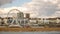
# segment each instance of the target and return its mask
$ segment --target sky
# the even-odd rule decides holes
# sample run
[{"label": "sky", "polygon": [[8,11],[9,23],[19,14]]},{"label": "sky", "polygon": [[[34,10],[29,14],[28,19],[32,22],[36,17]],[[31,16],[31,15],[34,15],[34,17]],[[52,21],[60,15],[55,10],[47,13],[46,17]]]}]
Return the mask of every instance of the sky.
[{"label": "sky", "polygon": [[[8,2],[0,6],[2,8],[6,11],[4,12],[7,12],[11,9],[17,8],[18,9],[22,12],[26,13],[30,13],[31,17],[34,17],[32,16],[37,17],[51,17],[49,16],[57,17],[55,16],[60,17],[60,0],[10,0],[13,2]],[[2,0],[2,2],[3,2],[3,1]]]},{"label": "sky", "polygon": [[[13,7],[13,6],[17,6],[18,7],[18,6],[22,6],[25,3],[32,1],[32,0],[11,0],[12,2],[11,3],[7,3],[1,6],[2,8]],[[3,3],[3,0],[2,3]],[[9,0],[10,1],[10,0]]]},{"label": "sky", "polygon": [[26,8],[30,8],[29,9],[27,12],[29,11],[33,13],[32,15],[31,13],[32,18],[33,16],[36,17],[60,17],[60,0],[31,0],[33,1],[24,5]]}]

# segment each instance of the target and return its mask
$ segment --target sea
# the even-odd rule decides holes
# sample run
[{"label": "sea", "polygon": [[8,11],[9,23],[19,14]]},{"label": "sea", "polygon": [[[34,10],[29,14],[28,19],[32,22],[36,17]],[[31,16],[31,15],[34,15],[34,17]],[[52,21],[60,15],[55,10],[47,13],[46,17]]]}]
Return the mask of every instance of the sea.
[{"label": "sea", "polygon": [[50,31],[48,32],[0,32],[0,34],[60,34],[60,31]]}]

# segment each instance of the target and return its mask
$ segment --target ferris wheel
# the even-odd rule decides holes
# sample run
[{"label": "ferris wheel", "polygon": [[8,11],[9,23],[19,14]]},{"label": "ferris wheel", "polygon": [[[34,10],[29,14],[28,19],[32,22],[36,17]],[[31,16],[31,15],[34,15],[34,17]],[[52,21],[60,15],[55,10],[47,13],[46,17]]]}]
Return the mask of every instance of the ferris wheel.
[{"label": "ferris wheel", "polygon": [[9,11],[7,15],[7,17],[12,17],[12,19],[13,20],[9,19],[11,20],[6,20],[9,21],[12,20],[11,21],[12,22],[8,23],[9,27],[14,26],[19,26],[20,28],[20,25],[18,21],[19,17],[20,19],[22,15],[18,15],[18,14],[22,14],[24,13],[20,12],[21,11],[17,9],[13,9]]}]

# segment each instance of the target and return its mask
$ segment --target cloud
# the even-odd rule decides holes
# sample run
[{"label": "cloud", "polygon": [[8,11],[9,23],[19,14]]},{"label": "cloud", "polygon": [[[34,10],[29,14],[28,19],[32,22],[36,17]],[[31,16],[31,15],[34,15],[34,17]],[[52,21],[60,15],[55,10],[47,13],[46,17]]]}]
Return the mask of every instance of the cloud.
[{"label": "cloud", "polygon": [[0,0],[0,6],[7,3],[11,3],[13,1],[11,0]]},{"label": "cloud", "polygon": [[38,17],[51,16],[52,15],[59,10],[60,10],[60,8],[58,9],[57,10],[59,3],[60,5],[60,1],[58,0],[32,0],[32,2],[27,3],[22,6],[25,7],[29,10],[26,10],[28,13],[29,11],[33,13],[32,15],[31,13],[31,17],[34,17],[32,16],[37,17]]},{"label": "cloud", "polygon": [[[24,13],[28,13],[24,11],[28,10],[27,9],[23,7],[9,7],[7,8],[2,8],[1,7],[0,12],[7,13],[11,10],[13,9],[17,9],[22,12]],[[19,11],[14,12],[16,11],[11,11],[15,13]]]},{"label": "cloud", "polygon": [[[31,0],[33,1],[23,4],[23,6],[21,7],[14,7],[19,9],[23,12],[26,13],[30,13],[31,15],[31,17],[45,17],[56,16],[56,15],[59,16],[60,15],[59,13],[58,15],[58,10],[60,14],[60,1],[60,0]],[[11,7],[9,8],[4,8],[4,9],[7,13],[8,10],[10,10],[10,8],[13,8]]]},{"label": "cloud", "polygon": [[[0,11],[0,16],[3,17],[7,17],[8,12],[13,9],[17,9],[22,12],[24,13],[28,13],[24,11],[28,10],[27,9],[23,7],[11,7],[7,8],[1,8]],[[19,11],[14,10],[10,12],[9,15],[11,18],[12,16],[13,15],[17,15],[15,14],[10,14],[13,13],[17,13]]]}]

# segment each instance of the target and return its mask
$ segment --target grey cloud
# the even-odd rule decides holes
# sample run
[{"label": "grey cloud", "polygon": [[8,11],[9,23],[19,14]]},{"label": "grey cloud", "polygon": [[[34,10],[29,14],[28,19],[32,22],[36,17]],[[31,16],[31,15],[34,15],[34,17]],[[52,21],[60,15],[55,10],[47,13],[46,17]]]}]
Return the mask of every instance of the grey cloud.
[{"label": "grey cloud", "polygon": [[11,3],[13,1],[11,0],[0,0],[0,6],[7,3]]}]

